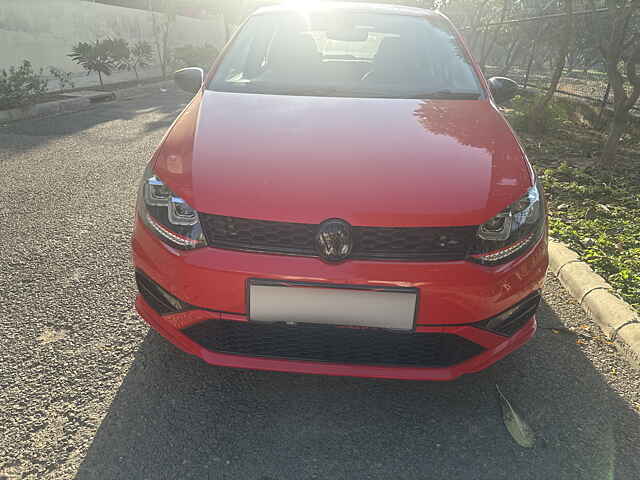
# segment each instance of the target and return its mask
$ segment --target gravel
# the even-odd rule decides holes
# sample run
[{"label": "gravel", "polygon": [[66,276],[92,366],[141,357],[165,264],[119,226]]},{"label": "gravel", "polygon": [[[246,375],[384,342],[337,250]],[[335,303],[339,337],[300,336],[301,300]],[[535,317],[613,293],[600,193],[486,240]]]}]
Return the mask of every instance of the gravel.
[{"label": "gravel", "polygon": [[[637,478],[640,467],[640,373],[628,366],[553,278],[549,278],[540,317],[541,328],[531,343],[486,371],[445,384],[309,376],[217,368],[181,353],[145,326],[133,311],[134,285],[129,250],[135,192],[146,161],[186,99],[173,91],[101,105],[86,112],[0,126],[0,191],[2,195],[0,249],[0,479],[215,478],[267,480],[313,478],[447,478],[451,479],[544,478]],[[495,394],[496,383],[537,434],[536,448],[524,451],[513,442],[503,425]]]}]

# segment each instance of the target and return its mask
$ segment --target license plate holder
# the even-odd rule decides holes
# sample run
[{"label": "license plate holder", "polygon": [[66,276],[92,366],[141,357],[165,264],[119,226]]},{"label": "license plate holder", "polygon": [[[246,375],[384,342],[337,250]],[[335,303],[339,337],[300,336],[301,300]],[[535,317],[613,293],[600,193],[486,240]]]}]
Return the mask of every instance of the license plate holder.
[{"label": "license plate holder", "polygon": [[418,301],[418,288],[389,286],[349,285],[263,279],[249,279],[247,283],[247,309],[249,321],[263,323],[272,323],[283,322],[289,324],[320,324],[358,328],[378,328],[403,331],[411,331],[415,329]]}]

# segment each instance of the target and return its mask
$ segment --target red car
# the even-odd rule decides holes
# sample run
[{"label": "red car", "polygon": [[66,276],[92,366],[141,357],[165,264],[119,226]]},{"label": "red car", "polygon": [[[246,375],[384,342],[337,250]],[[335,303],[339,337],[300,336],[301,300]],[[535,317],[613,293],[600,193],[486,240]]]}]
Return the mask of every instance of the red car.
[{"label": "red car", "polygon": [[498,77],[486,81],[451,23],[439,13],[413,8],[369,4],[321,3],[303,7],[276,6],[260,9],[245,21],[206,76],[198,67],[176,72],[176,83],[196,95],[173,124],[146,169],[138,199],[133,251],[139,294],[135,305],[144,319],[177,347],[214,365],[278,371],[402,379],[447,380],[484,369],[524,344],[536,331],[535,315],[548,262],[545,206],[540,186],[516,137],[494,103],[513,95],[513,82]]}]

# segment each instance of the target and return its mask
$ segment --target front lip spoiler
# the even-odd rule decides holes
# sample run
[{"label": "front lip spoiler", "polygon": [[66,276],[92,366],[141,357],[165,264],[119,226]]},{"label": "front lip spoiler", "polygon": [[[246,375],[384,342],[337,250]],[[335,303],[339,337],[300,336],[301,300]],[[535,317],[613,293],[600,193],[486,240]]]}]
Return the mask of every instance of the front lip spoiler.
[{"label": "front lip spoiler", "polygon": [[[179,330],[166,322],[138,295],[136,299],[136,308],[144,320],[169,341],[185,352],[198,357],[210,364],[228,367],[283,372],[373,378],[411,380],[451,381],[465,374],[474,373],[486,368],[515,350],[528,341],[536,331],[535,315],[513,336],[476,356],[456,365],[436,368],[422,367],[395,367],[325,363],[261,358],[219,353],[208,350],[191,340]],[[475,329],[471,326],[456,326],[451,328],[450,333],[463,334],[465,329]]]}]

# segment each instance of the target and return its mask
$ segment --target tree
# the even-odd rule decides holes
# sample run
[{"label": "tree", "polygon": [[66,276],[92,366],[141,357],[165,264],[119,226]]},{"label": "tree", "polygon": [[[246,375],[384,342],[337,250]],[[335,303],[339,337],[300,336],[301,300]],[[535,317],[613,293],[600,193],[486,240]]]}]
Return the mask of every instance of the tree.
[{"label": "tree", "polygon": [[106,47],[118,70],[128,70],[128,62],[131,54],[128,42],[122,38],[109,39],[109,38],[104,40]]},{"label": "tree", "polygon": [[544,94],[539,97],[533,104],[529,112],[528,125],[528,129],[532,134],[540,133],[544,128],[544,113],[556,90],[564,69],[566,61],[573,35],[573,0],[564,0],[565,11],[564,22],[560,44],[557,50],[557,54],[554,68],[549,87]]},{"label": "tree", "polygon": [[104,86],[102,75],[109,75],[118,68],[119,63],[118,56],[122,52],[118,53],[115,49],[121,48],[121,45],[115,44],[113,40],[109,39],[97,40],[93,43],[84,42],[80,42],[72,48],[72,52],[67,56],[87,70],[87,75],[94,71],[98,74],[101,87]]},{"label": "tree", "polygon": [[[494,48],[497,41],[498,37],[502,35],[502,27],[498,28],[493,28],[493,34],[491,39],[487,44],[487,39],[489,35],[489,31],[485,31],[483,38],[482,47],[482,53],[480,59],[480,67],[484,70],[487,62]],[[504,0],[501,10],[499,23],[503,23],[511,7],[511,0]]]},{"label": "tree", "polygon": [[640,0],[606,0],[607,13],[599,18],[596,26],[598,33],[598,46],[605,62],[610,86],[614,96],[614,112],[609,131],[600,159],[601,163],[611,163],[615,161],[620,139],[625,131],[629,120],[629,111],[637,103],[640,96],[640,73],[637,68],[640,61]]},{"label": "tree", "polygon": [[139,79],[139,75],[138,71],[150,67],[153,57],[153,50],[151,45],[145,41],[137,41],[132,47],[128,48],[128,55],[123,60],[122,66],[129,71],[133,70],[138,81]]},{"label": "tree", "polygon": [[589,69],[604,64],[597,46],[599,41],[597,37],[598,32],[591,28],[591,21],[592,15],[600,15],[598,14],[588,15],[576,16],[574,19],[574,40],[567,61],[567,65],[566,69],[567,75],[572,75],[574,70],[579,68],[583,71],[583,75],[586,75]]},{"label": "tree", "polygon": [[151,13],[152,27],[157,55],[161,69],[163,80],[166,79],[167,71],[172,63],[171,50],[169,43],[170,39],[170,34],[172,27],[176,20],[176,4],[168,0],[149,0],[150,6],[153,6],[154,11]]}]

